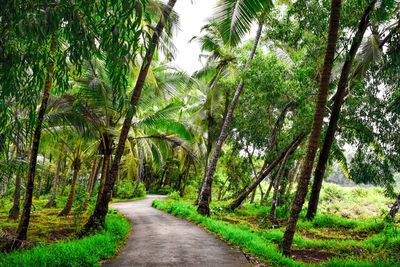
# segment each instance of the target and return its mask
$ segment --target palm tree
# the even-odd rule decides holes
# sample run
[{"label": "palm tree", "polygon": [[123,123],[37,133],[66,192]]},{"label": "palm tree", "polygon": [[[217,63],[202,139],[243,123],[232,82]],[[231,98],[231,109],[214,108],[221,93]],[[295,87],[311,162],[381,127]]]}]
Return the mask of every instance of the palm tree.
[{"label": "palm tree", "polygon": [[[234,46],[238,44],[241,38],[249,29],[254,19],[258,18],[258,27],[254,42],[246,63],[245,68],[249,67],[254,56],[260,39],[263,27],[263,17],[268,10],[272,7],[272,2],[267,0],[263,1],[254,1],[224,0],[219,3],[220,12],[217,15],[216,19],[219,23],[221,27],[221,34],[227,43]],[[232,119],[234,110],[238,101],[240,95],[244,87],[243,81],[241,81],[235,91],[232,99],[225,115],[219,136],[215,145],[214,151],[207,165],[207,169],[203,183],[202,183],[199,195],[198,207],[197,211],[203,215],[209,215],[209,204],[211,196],[211,189],[213,178],[219,158],[223,144],[228,134],[229,126]]]},{"label": "palm tree", "polygon": [[[50,94],[50,90],[52,86],[54,67],[55,67],[54,58],[56,50],[57,43],[57,39],[54,35],[51,41],[50,50],[50,54],[49,61],[47,67],[47,74],[42,97],[41,103],[37,117],[36,127],[35,127],[32,146],[31,150],[29,167],[25,197],[24,206],[21,216],[17,231],[17,240],[26,240],[28,227],[30,218],[30,214],[31,210],[34,185],[34,179],[36,171],[36,166],[39,147],[41,135],[42,127],[45,114],[47,107]],[[17,247],[21,244],[16,244]]]},{"label": "palm tree", "polygon": [[348,53],[342,69],[332,109],[328,127],[322,148],[319,154],[318,162],[314,174],[314,180],[310,197],[306,218],[311,220],[315,216],[317,209],[319,199],[319,195],[322,185],[322,183],[330,151],[333,143],[341,108],[346,92],[348,82],[353,62],[353,61],[362,42],[364,34],[369,24],[370,15],[375,5],[376,0],[372,0],[366,8],[359,22],[358,29],[354,36],[352,44]]},{"label": "palm tree", "polygon": [[56,200],[55,202],[56,197],[57,189],[60,182],[61,174],[61,166],[62,160],[64,156],[64,149],[65,145],[63,142],[61,145],[59,156],[57,160],[56,169],[56,175],[54,179],[53,178],[52,191],[51,196],[48,202],[46,203],[45,208],[50,208],[55,206],[56,204]]},{"label": "palm tree", "polygon": [[124,151],[125,145],[131,125],[133,116],[135,112],[136,106],[139,101],[154,54],[158,46],[162,33],[174,6],[177,0],[169,0],[167,6],[163,9],[163,13],[156,27],[151,39],[140,69],[136,83],[130,100],[130,104],[127,112],[124,121],[119,138],[113,162],[105,183],[104,189],[97,203],[93,213],[84,227],[84,232],[104,226],[105,217],[108,211],[108,204],[110,201],[113,188],[118,174],[119,164]]},{"label": "palm tree", "polygon": [[338,37],[341,0],[331,0],[331,9],[327,45],[322,73],[321,75],[316,103],[316,109],[314,114],[313,121],[306,154],[303,164],[294,200],[293,200],[289,217],[283,240],[282,247],[283,251],[286,255],[290,254],[292,244],[297,222],[308,190],[308,186],[313,165],[316,153],[318,148],[319,140],[323,122],[325,106],[327,101],[327,97],[329,84],[333,63],[335,53],[336,43]]}]

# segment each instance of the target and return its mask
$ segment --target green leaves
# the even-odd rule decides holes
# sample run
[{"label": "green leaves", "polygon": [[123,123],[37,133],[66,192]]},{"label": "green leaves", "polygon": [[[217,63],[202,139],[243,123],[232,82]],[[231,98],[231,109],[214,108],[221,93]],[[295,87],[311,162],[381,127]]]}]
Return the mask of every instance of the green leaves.
[{"label": "green leaves", "polygon": [[237,46],[245,34],[249,32],[255,19],[260,19],[262,15],[266,14],[273,6],[272,1],[268,0],[220,0],[217,5],[216,10],[215,19],[219,26],[222,38],[223,38],[224,42],[231,46]]}]

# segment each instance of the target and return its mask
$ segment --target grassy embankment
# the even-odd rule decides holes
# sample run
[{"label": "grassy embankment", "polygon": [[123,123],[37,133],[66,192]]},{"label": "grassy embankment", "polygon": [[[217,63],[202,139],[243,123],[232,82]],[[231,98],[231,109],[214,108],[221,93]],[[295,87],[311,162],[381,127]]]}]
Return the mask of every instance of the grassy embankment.
[{"label": "grassy embankment", "polygon": [[215,233],[230,244],[240,247],[244,251],[257,257],[262,261],[272,266],[305,266],[309,265],[334,266],[400,266],[400,233],[399,224],[385,222],[380,214],[381,210],[391,201],[382,195],[382,190],[374,188],[369,189],[359,188],[343,188],[331,185],[326,185],[322,193],[321,200],[321,213],[312,221],[305,221],[303,212],[294,242],[293,258],[286,257],[281,254],[278,247],[282,239],[287,215],[287,208],[279,207],[277,214],[279,224],[273,228],[264,220],[269,212],[269,207],[252,204],[247,204],[232,213],[227,208],[229,202],[213,202],[212,207],[212,216],[208,218],[198,215],[193,204],[193,197],[182,199],[175,198],[162,201],[157,200],[153,203],[155,207],[198,224],[208,230]]},{"label": "grassy embankment", "polygon": [[[47,196],[38,200],[34,200],[34,204],[31,218],[31,222],[28,234],[28,241],[25,249],[7,254],[0,254],[0,266],[97,266],[101,260],[110,258],[117,254],[119,248],[124,242],[128,236],[131,228],[129,222],[119,213],[112,208],[107,216],[105,229],[94,234],[81,239],[76,239],[76,234],[81,228],[83,224],[87,219],[91,211],[92,204],[86,212],[79,211],[79,207],[75,207],[70,216],[64,217],[57,216],[65,202],[65,198],[58,199],[58,207],[47,209],[43,208],[48,198]],[[18,221],[8,220],[7,216],[11,203],[7,201],[0,209],[0,231],[10,233],[14,233],[18,225]]]}]

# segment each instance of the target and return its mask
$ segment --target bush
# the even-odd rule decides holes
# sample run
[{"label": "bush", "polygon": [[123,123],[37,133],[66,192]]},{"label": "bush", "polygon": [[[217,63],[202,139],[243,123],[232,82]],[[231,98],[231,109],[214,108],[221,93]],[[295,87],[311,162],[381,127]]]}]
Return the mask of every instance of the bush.
[{"label": "bush", "polygon": [[134,198],[142,197],[146,195],[146,191],[145,186],[143,183],[139,183],[134,190],[132,196]]},{"label": "bush", "polygon": [[145,187],[143,183],[140,183],[137,185],[126,179],[122,179],[119,184],[117,192],[115,196],[118,198],[125,199],[129,199],[134,198],[141,197],[145,196],[146,192]]},{"label": "bush", "polygon": [[169,198],[173,199],[174,200],[179,200],[180,198],[180,193],[178,191],[174,191],[168,194]]},{"label": "bush", "polygon": [[364,198],[368,197],[368,190],[363,188],[357,187],[353,189],[352,188],[351,194],[353,197],[358,198]]},{"label": "bush", "polygon": [[330,202],[339,201],[343,199],[345,194],[343,190],[338,186],[333,184],[328,184],[330,185],[326,185],[323,190],[323,195],[321,199],[321,200],[329,203]]},{"label": "bush", "polygon": [[127,180],[128,179],[123,179],[119,182],[116,197],[120,198],[127,199],[131,198],[133,194],[135,188],[132,182]]}]

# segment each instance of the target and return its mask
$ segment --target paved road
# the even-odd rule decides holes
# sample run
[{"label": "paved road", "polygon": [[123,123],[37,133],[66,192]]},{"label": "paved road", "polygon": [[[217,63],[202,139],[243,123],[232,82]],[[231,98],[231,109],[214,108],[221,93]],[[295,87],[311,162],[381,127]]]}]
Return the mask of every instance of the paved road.
[{"label": "paved road", "polygon": [[103,263],[103,266],[187,266],[224,266],[228,267],[245,266],[251,266],[241,252],[229,246],[224,242],[205,231],[194,224],[165,213],[151,207],[152,200],[163,198],[163,196],[149,195],[147,199],[137,201],[116,203],[111,205],[124,214],[132,221],[133,227],[132,235],[129,238],[125,246],[117,257],[109,262]]}]

